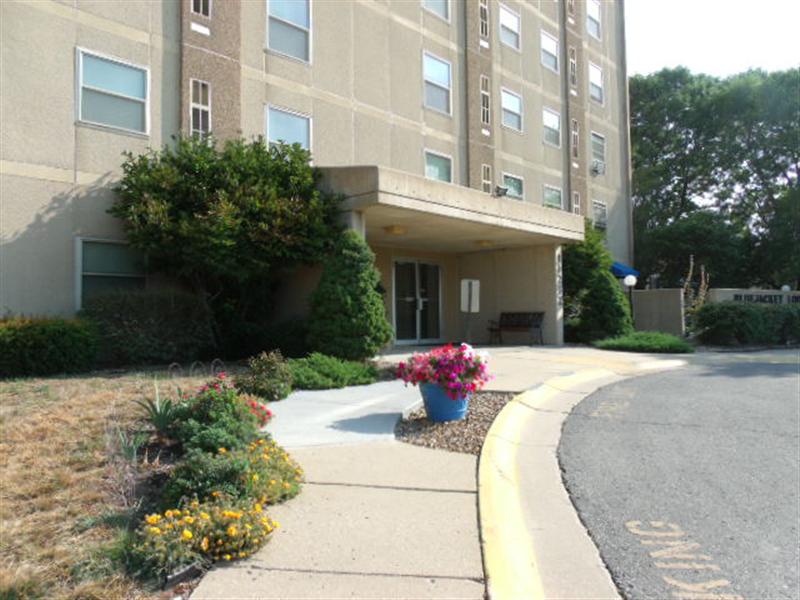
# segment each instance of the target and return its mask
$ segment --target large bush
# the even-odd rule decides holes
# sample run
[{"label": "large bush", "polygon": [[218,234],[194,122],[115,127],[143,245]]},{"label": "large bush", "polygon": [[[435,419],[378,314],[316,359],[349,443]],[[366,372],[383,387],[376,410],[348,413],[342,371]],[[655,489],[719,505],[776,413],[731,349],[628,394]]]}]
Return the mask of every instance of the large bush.
[{"label": "large bush", "polygon": [[288,362],[294,389],[328,389],[367,384],[375,382],[377,378],[377,369],[372,364],[355,361],[348,361],[318,353],[313,353],[307,357],[300,359],[290,359]]},{"label": "large bush", "polygon": [[[267,145],[262,138],[252,141],[230,140],[220,147],[210,138],[178,138],[175,143],[137,156],[129,154],[122,167],[123,175],[117,189],[118,199],[109,212],[121,219],[131,245],[146,255],[150,269],[173,276],[208,297],[215,317],[218,342],[233,354],[243,344],[249,344],[269,317],[277,272],[298,264],[315,264],[325,256],[337,234],[338,198],[318,189],[319,172],[310,165],[310,153],[297,145]],[[251,346],[240,355],[247,356],[265,349]]]},{"label": "large bush", "polygon": [[800,305],[771,305],[751,303],[727,302],[705,304],[698,312],[696,318],[699,339],[704,343],[712,345],[783,344],[800,342]]},{"label": "large bush", "polygon": [[127,365],[192,361],[213,345],[212,315],[205,301],[196,295],[184,292],[166,291],[111,292],[84,300],[81,316],[95,323],[101,338],[101,360],[108,365]]},{"label": "large bush", "polygon": [[97,353],[97,337],[92,325],[82,320],[69,320],[54,318],[30,318],[16,317],[0,319],[0,377],[11,377],[65,373],[75,373],[91,369]]},{"label": "large bush", "polygon": [[629,304],[618,282],[610,271],[613,261],[609,252],[604,244],[604,234],[587,221],[585,229],[585,238],[583,242],[569,245],[564,249],[563,260],[565,311],[566,322],[565,335],[569,341],[588,342],[599,339],[621,335],[631,332],[633,328]]},{"label": "large bush", "polygon": [[363,238],[354,231],[345,231],[338,240],[331,255],[326,259],[321,280],[311,299],[311,313],[309,321],[309,342],[314,350],[326,354],[352,360],[359,360],[371,357],[391,340],[393,330],[387,320],[382,296],[379,291],[380,277],[374,265],[374,256]]}]

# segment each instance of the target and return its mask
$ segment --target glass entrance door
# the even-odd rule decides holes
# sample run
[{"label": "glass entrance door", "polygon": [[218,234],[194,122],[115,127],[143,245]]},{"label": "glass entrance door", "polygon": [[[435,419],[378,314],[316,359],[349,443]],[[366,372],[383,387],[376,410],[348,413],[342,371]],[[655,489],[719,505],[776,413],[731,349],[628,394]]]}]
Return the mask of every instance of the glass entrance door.
[{"label": "glass entrance door", "polygon": [[435,342],[441,338],[440,321],[440,269],[438,265],[413,261],[396,261],[394,271],[394,293],[396,338],[397,342],[414,343]]}]

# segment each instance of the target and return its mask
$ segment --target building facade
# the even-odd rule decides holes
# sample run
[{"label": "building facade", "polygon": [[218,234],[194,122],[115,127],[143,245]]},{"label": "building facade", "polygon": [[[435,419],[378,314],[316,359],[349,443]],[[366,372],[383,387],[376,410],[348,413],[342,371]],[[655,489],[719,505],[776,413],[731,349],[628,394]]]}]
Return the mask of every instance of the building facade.
[{"label": "building facade", "polygon": [[[630,263],[632,252],[627,96],[623,0],[148,0],[102,1],[11,0],[0,3],[2,35],[0,186],[0,310],[17,314],[72,314],[87,295],[114,287],[141,288],[151,280],[125,243],[119,223],[107,214],[124,151],[136,153],[168,143],[172,135],[211,132],[218,138],[264,136],[270,142],[297,142],[310,149],[328,187],[346,195],[344,220],[363,234],[374,251],[386,293],[386,308],[400,344],[462,339],[486,342],[486,323],[506,311],[544,311],[546,343],[562,342],[561,247],[583,238],[584,217],[607,229],[608,245],[616,261]],[[314,272],[302,274],[284,291],[282,316],[305,309],[301,300],[314,285]],[[460,282],[465,278],[480,281],[479,311],[468,316],[460,310]]]}]

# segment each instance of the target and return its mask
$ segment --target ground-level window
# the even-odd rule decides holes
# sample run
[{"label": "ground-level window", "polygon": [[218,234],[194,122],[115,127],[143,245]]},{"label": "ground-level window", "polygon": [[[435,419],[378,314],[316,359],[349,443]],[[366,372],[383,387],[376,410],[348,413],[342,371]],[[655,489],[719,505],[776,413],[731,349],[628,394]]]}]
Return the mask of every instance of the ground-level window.
[{"label": "ground-level window", "polygon": [[592,199],[592,214],[594,227],[600,229],[606,229],[607,225],[607,204],[603,201]]},{"label": "ground-level window", "polygon": [[491,165],[487,164],[483,164],[481,172],[482,178],[481,184],[483,192],[488,193],[492,193],[493,189],[492,169]]},{"label": "ground-level window", "polygon": [[311,18],[309,0],[267,0],[268,10],[268,48],[280,53],[306,62],[310,61]]},{"label": "ground-level window", "polygon": [[140,254],[124,242],[106,241],[78,238],[76,242],[77,260],[79,267],[79,278],[77,294],[77,309],[87,299],[102,293],[117,290],[133,290],[144,289],[146,273],[144,262]]},{"label": "ground-level window", "polygon": [[147,68],[133,65],[120,60],[93,54],[79,48],[78,54],[79,88],[78,119],[83,122],[107,126],[140,133],[148,133],[148,109],[149,77]]},{"label": "ground-level window", "polygon": [[210,83],[194,79],[191,79],[191,99],[190,104],[191,126],[191,133],[202,135],[210,133],[211,129],[211,100]]},{"label": "ground-level window", "polygon": [[268,107],[267,113],[267,137],[270,144],[282,143],[291,144],[297,143],[307,150],[311,149],[311,118],[307,115],[273,107]]},{"label": "ground-level window", "polygon": [[445,182],[452,182],[452,159],[448,156],[430,151],[425,151],[425,177]]},{"label": "ground-level window", "polygon": [[543,205],[549,207],[562,209],[562,189],[551,186],[545,185],[543,195]]},{"label": "ground-level window", "polygon": [[503,173],[503,184],[507,189],[507,196],[512,198],[521,200],[524,199],[524,183],[523,178],[514,175]]},{"label": "ground-level window", "polygon": [[502,89],[501,94],[502,120],[502,124],[507,127],[517,131],[522,131],[523,125],[522,117],[523,105],[522,97],[508,90]]}]

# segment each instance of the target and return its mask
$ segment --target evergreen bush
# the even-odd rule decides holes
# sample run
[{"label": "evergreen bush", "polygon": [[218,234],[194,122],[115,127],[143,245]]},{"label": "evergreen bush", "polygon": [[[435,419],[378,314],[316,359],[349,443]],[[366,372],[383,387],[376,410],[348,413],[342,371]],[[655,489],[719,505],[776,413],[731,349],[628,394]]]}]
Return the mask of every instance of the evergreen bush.
[{"label": "evergreen bush", "polygon": [[73,319],[12,317],[0,319],[0,377],[13,377],[89,371],[92,367],[97,353],[97,335],[91,324],[81,320]]},{"label": "evergreen bush", "polygon": [[364,240],[357,232],[349,230],[343,233],[335,245],[332,254],[326,259],[320,283],[312,296],[308,339],[313,350],[329,355],[352,360],[361,360],[371,357],[391,340],[392,329],[386,318],[383,299],[379,291],[380,277],[374,265],[374,256]]}]

